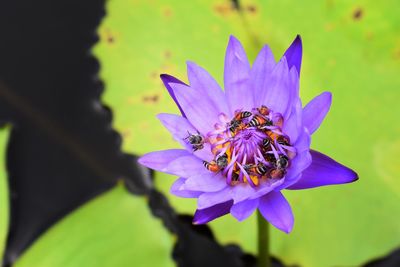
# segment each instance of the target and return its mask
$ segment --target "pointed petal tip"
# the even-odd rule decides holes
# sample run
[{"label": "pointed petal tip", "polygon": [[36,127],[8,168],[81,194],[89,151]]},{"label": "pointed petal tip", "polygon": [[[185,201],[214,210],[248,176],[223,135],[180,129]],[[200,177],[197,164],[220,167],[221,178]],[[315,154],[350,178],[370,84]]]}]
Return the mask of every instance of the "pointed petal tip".
[{"label": "pointed petal tip", "polygon": [[332,93],[329,91],[325,91],[321,93],[322,96],[323,94],[326,98],[331,100],[332,98]]},{"label": "pointed petal tip", "polygon": [[359,180],[359,178],[358,173],[353,170],[349,168],[348,167],[349,173],[349,179],[347,183],[352,183],[358,180]]},{"label": "pointed petal tip", "polygon": [[245,54],[244,48],[239,40],[235,36],[231,35],[230,35],[228,43],[228,48],[227,50],[231,49],[234,53],[232,54],[234,55],[240,59],[243,60],[245,59],[241,58],[242,54]]},{"label": "pointed petal tip", "polygon": [[[274,56],[270,47],[268,44],[265,44],[260,51],[260,54],[265,57],[266,56],[274,58]],[[274,60],[275,62],[275,59]]]},{"label": "pointed petal tip", "polygon": [[153,153],[151,152],[144,155],[143,155],[138,159],[137,160],[138,163],[143,166],[151,169],[155,169],[154,164]]},{"label": "pointed petal tip", "polygon": [[[290,234],[292,232],[294,225],[294,220],[291,225],[279,225],[275,224],[275,225],[273,224],[273,226],[277,228],[279,230],[285,233],[286,234]],[[264,218],[268,223],[272,224],[271,222],[270,222]],[[239,218],[238,220],[240,221]]]},{"label": "pointed petal tip", "polygon": [[300,35],[301,34],[297,34],[295,38],[292,42],[289,48],[289,49],[291,48],[296,49],[300,49],[301,52],[302,48],[302,39]]},{"label": "pointed petal tip", "polygon": [[314,150],[311,150],[312,159],[312,163],[307,169],[303,171],[302,176],[296,183],[286,189],[294,190],[305,189],[318,187],[322,186],[335,185],[346,184],[354,182],[359,179],[358,174],[353,170],[346,166],[339,163],[326,155]]},{"label": "pointed petal tip", "polygon": [[282,225],[278,225],[274,226],[276,227],[280,230],[286,234],[290,234],[292,232],[294,225],[294,220],[290,223],[292,224]]},{"label": "pointed petal tip", "polygon": [[325,104],[328,108],[329,111],[332,101],[332,93],[329,91],[325,91],[321,93],[318,97],[321,97],[319,98],[324,99],[325,103]]},{"label": "pointed petal tip", "polygon": [[229,213],[233,202],[234,201],[230,200],[204,209],[199,209],[199,207],[196,209],[193,220],[193,224],[205,224]]},{"label": "pointed petal tip", "polygon": [[149,152],[148,154],[146,154],[137,159],[137,162],[141,165],[145,167],[150,169],[155,170],[154,163],[152,159],[150,158],[152,157]]},{"label": "pointed petal tip", "polygon": [[287,234],[290,234],[292,232],[293,228],[292,226],[291,228],[285,229],[283,230],[282,228],[282,231]]},{"label": "pointed petal tip", "polygon": [[229,37],[229,43],[234,42],[239,42],[239,41],[235,36],[231,34]]},{"label": "pointed petal tip", "polygon": [[156,118],[160,120],[161,120],[167,115],[169,114],[166,113],[160,113],[156,115]]},{"label": "pointed petal tip", "polygon": [[166,87],[167,87],[168,91],[170,91],[170,87],[169,89],[168,86],[170,84],[181,84],[186,85],[186,84],[177,78],[171,75],[163,73],[164,74],[160,74],[160,78]]},{"label": "pointed petal tip", "polygon": [[148,167],[145,165],[146,161],[145,156],[147,155],[142,155],[144,156],[139,157],[137,160],[138,163],[142,165]]},{"label": "pointed petal tip", "polygon": [[294,66],[296,69],[298,73],[300,73],[302,57],[302,40],[300,35],[298,34],[284,54],[284,57],[286,57],[288,62],[288,65],[290,69]]},{"label": "pointed petal tip", "polygon": [[239,222],[241,222],[245,220],[246,218],[247,220],[247,216],[242,216],[242,214],[239,215],[239,214],[232,212],[232,208],[230,212],[233,217]]},{"label": "pointed petal tip", "polygon": [[193,81],[191,79],[192,76],[196,76],[196,75],[201,67],[194,62],[189,60],[187,60],[186,63],[187,70],[187,74],[189,81],[189,83],[192,87],[193,85]]},{"label": "pointed petal tip", "polygon": [[198,65],[196,63],[190,60],[187,60],[186,63],[188,69],[191,68],[195,67]]},{"label": "pointed petal tip", "polygon": [[163,73],[159,75],[161,76],[160,77],[164,84],[173,83],[171,82],[179,83],[180,81],[176,78],[174,76],[167,74]]}]

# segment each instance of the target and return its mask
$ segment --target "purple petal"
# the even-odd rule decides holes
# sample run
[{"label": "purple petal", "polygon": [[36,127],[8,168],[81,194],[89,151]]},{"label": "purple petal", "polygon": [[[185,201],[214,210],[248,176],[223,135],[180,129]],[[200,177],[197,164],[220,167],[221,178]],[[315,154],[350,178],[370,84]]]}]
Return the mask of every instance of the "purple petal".
[{"label": "purple petal", "polygon": [[230,195],[231,188],[228,186],[221,190],[216,192],[210,192],[204,193],[198,198],[198,202],[197,205],[198,209],[204,209],[224,202],[232,200],[231,193]]},{"label": "purple petal", "polygon": [[325,155],[319,152],[311,150],[312,160],[312,164],[304,171],[301,178],[293,185],[287,189],[303,189],[316,187],[320,186],[349,183],[358,180],[358,175],[354,171],[347,167],[337,162]]},{"label": "purple petal", "polygon": [[178,79],[170,75],[166,74],[161,74],[160,77],[165,86],[173,100],[174,100],[180,111],[183,117],[185,117],[185,114],[178,102],[172,89],[170,85],[170,83],[184,84],[186,83],[184,83]]},{"label": "purple petal", "polygon": [[264,218],[273,225],[277,228],[287,233],[291,232],[293,227],[294,221],[293,213],[289,204],[281,192],[276,191],[272,191],[260,199],[259,209]]},{"label": "purple petal", "polygon": [[308,129],[311,135],[317,130],[324,119],[330,108],[332,99],[332,94],[329,92],[324,92],[314,98],[304,107],[303,112],[303,123]]},{"label": "purple petal", "polygon": [[297,153],[300,153],[307,150],[307,152],[310,148],[311,141],[311,137],[309,132],[307,128],[303,127],[303,129],[300,134],[300,135],[294,144],[294,146],[296,149]]},{"label": "purple petal", "polygon": [[187,178],[191,176],[202,174],[208,174],[209,172],[203,165],[203,161],[198,158],[192,155],[188,156],[185,156],[177,158],[169,163],[164,169],[163,171],[168,173]]},{"label": "purple petal", "polygon": [[217,218],[229,213],[231,207],[233,203],[232,201],[226,201],[228,202],[221,203],[205,209],[197,209],[194,215],[193,224],[204,224]]},{"label": "purple petal", "polygon": [[217,174],[208,172],[208,173],[199,174],[188,177],[183,187],[181,188],[188,190],[195,191],[210,192],[214,192],[219,191],[227,187],[226,181],[224,177],[220,174]]},{"label": "purple petal", "polygon": [[165,172],[166,169],[169,164],[174,160],[175,160],[180,157],[187,156],[191,156],[191,155],[188,151],[181,149],[171,149],[169,150],[157,151],[146,154],[139,158],[138,161],[141,164],[147,167],[158,171]]},{"label": "purple petal", "polygon": [[263,181],[257,187],[253,187],[248,184],[244,183],[238,184],[234,186],[232,186],[230,191],[229,193],[233,200],[234,200],[234,204],[239,203],[245,200],[250,199],[255,199],[260,197],[272,191],[279,186],[284,182],[283,179],[275,180],[271,179],[267,179],[269,180]]},{"label": "purple petal", "polygon": [[230,212],[237,220],[242,221],[249,217],[256,209],[257,208],[259,203],[259,199],[254,199],[250,200],[246,200],[233,205],[230,210]]},{"label": "purple petal", "polygon": [[295,39],[290,46],[286,51],[283,56],[286,57],[290,70],[294,65],[298,73],[300,73],[302,57],[302,41],[300,35],[297,35]]},{"label": "purple petal", "polygon": [[283,132],[287,134],[289,137],[292,143],[296,142],[304,127],[303,128],[302,117],[302,107],[300,99],[297,99],[297,100],[292,109],[289,117],[285,123],[284,124],[283,128]]},{"label": "purple petal", "polygon": [[277,190],[281,190],[290,186],[296,183],[301,177],[302,172],[309,167],[312,161],[311,155],[308,151],[304,151],[296,156],[291,162],[291,165],[286,175],[285,174],[284,182],[282,185],[277,188]]},{"label": "purple petal", "polygon": [[262,87],[263,93],[260,97],[262,103],[276,112],[280,112],[284,117],[285,120],[287,120],[290,114],[292,108],[292,104],[297,90],[297,85],[293,84],[293,80],[290,76],[290,74],[287,63],[285,58],[283,58],[276,66],[272,72],[268,79]]},{"label": "purple petal", "polygon": [[202,95],[208,95],[212,103],[217,110],[226,114],[229,114],[229,109],[224,93],[221,88],[212,76],[204,69],[192,62],[187,62],[187,70],[191,89],[192,88],[199,91]]},{"label": "purple petal", "polygon": [[189,133],[197,133],[197,131],[187,119],[179,115],[162,113],[157,115],[157,117],[172,135],[176,141],[180,143],[189,150],[191,149],[191,145],[187,143],[184,139],[188,136]]},{"label": "purple petal", "polygon": [[185,183],[186,179],[184,178],[180,178],[176,180],[171,187],[170,192],[175,195],[179,197],[188,198],[195,198],[199,197],[202,193],[202,192],[191,191],[187,190],[182,190],[181,188],[184,183]]},{"label": "purple petal", "polygon": [[190,122],[197,130],[205,136],[209,131],[214,130],[214,125],[218,120],[218,116],[221,111],[217,110],[213,103],[213,101],[210,96],[203,94],[199,91],[181,84],[170,84],[179,103],[184,111],[187,118]]},{"label": "purple petal", "polygon": [[179,149],[170,149],[172,150],[157,151],[146,154],[139,159],[138,162],[143,165],[149,168],[174,175],[181,176],[186,178],[191,176],[196,175],[203,173],[207,174],[209,171],[205,169],[201,160],[195,156],[191,154],[185,150]]},{"label": "purple petal", "polygon": [[232,199],[234,200],[234,204],[241,202],[249,198],[255,194],[258,188],[253,187],[246,183],[241,183],[229,188],[231,189],[229,194],[230,194]]},{"label": "purple petal", "polygon": [[252,67],[251,72],[251,78],[253,85],[253,90],[254,102],[257,107],[263,104],[260,97],[263,93],[264,88],[265,84],[268,80],[276,64],[273,54],[269,46],[265,45],[259,53]]},{"label": "purple petal", "polygon": [[265,182],[260,184],[255,193],[248,198],[250,199],[254,199],[259,198],[278,188],[283,184],[284,180],[284,179],[273,180],[269,179]]},{"label": "purple petal", "polygon": [[189,151],[198,157],[202,159],[207,161],[211,161],[214,157],[211,151],[210,145],[207,143],[204,144],[204,148],[193,152],[192,145],[188,143],[188,142],[184,139],[188,137],[189,133],[194,134],[198,132],[187,119],[178,115],[172,114],[167,114],[163,113],[157,115],[158,118],[166,128],[167,128],[174,138],[176,140]]},{"label": "purple petal", "polygon": [[277,187],[276,190],[281,190],[286,188],[292,185],[297,182],[300,178],[303,171],[310,166],[312,160],[310,152],[309,153],[310,147],[311,139],[307,129],[303,127],[303,131],[294,145],[296,149],[296,154],[295,158],[291,162],[290,166],[286,175],[285,175],[283,184]]},{"label": "purple petal", "polygon": [[239,109],[250,110],[253,106],[253,97],[242,97],[248,95],[252,95],[250,80],[250,65],[247,58],[246,54],[242,46],[238,40],[234,37],[230,36],[229,42],[227,48],[225,57],[224,78],[225,93],[232,113]]}]

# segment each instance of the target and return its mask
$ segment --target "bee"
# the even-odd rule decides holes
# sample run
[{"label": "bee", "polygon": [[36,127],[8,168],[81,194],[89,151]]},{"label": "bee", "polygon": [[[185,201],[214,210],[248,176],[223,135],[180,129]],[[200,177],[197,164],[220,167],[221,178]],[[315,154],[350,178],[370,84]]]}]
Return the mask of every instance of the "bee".
[{"label": "bee", "polygon": [[278,139],[276,139],[278,144],[288,146],[290,145],[290,141],[288,137],[286,136],[281,135],[276,138]]},{"label": "bee", "polygon": [[271,139],[267,137],[268,138],[263,139],[262,144],[262,148],[266,151],[270,149],[271,143]]},{"label": "bee", "polygon": [[236,129],[237,130],[243,126],[242,121],[242,120],[251,116],[252,114],[251,112],[247,111],[243,111],[241,112],[235,112],[235,116],[234,117],[229,124],[229,126],[228,127],[230,132],[234,135],[236,133]]},{"label": "bee", "polygon": [[275,113],[274,116],[273,121],[275,126],[277,126],[281,128],[283,125],[283,120],[284,120],[282,116],[282,115]]},{"label": "bee", "polygon": [[289,161],[287,157],[282,155],[281,155],[276,162],[276,167],[279,169],[286,169],[288,167],[289,163]]},{"label": "bee", "polygon": [[241,125],[241,122],[240,121],[232,120],[229,124],[228,129],[229,127],[229,131],[234,135],[235,134],[237,129],[239,129]]},{"label": "bee", "polygon": [[203,162],[204,167],[208,170],[213,172],[217,172],[224,168],[228,165],[228,157],[226,153],[224,153],[224,154],[218,157],[217,158],[217,159],[210,162],[204,161]]},{"label": "bee", "polygon": [[263,105],[259,108],[257,108],[257,109],[259,113],[260,114],[264,116],[265,116],[269,115],[270,111],[269,108]]},{"label": "bee", "polygon": [[280,179],[281,178],[286,174],[286,168],[288,167],[289,163],[288,157],[281,155],[276,161],[274,165],[276,167],[269,171],[269,177],[274,178]]},{"label": "bee", "polygon": [[216,162],[217,166],[221,169],[226,167],[228,164],[228,157],[226,153],[224,153],[224,154],[218,157],[217,156]]},{"label": "bee", "polygon": [[235,172],[233,172],[232,175],[232,182],[236,182],[239,181],[239,175]]},{"label": "bee", "polygon": [[251,116],[252,114],[251,112],[247,111],[243,111],[241,112],[235,112],[234,120],[239,121],[240,121]]},{"label": "bee", "polygon": [[287,172],[283,169],[275,168],[277,169],[271,169],[269,172],[268,176],[271,178],[275,179],[279,179],[283,178],[286,173]]},{"label": "bee", "polygon": [[204,148],[204,138],[200,133],[194,134],[190,134],[192,133],[188,132],[188,136],[183,139],[186,140],[192,145],[193,151],[196,151]]},{"label": "bee", "polygon": [[246,171],[250,174],[260,175],[261,176],[265,175],[268,171],[268,167],[265,164],[261,163],[256,164],[252,164],[246,165],[243,166]]},{"label": "bee", "polygon": [[248,126],[253,127],[257,127],[259,128],[265,126],[270,126],[272,125],[272,121],[259,115],[255,115],[250,121],[248,124]]},{"label": "bee", "polygon": [[275,156],[273,155],[275,154],[270,153],[267,153],[263,154],[263,155],[266,161],[272,164],[273,165],[275,164],[276,160]]},{"label": "bee", "polygon": [[212,172],[218,172],[219,170],[219,168],[216,162],[216,160],[215,162],[214,160],[210,162],[204,161],[203,162],[204,167],[208,170]]}]

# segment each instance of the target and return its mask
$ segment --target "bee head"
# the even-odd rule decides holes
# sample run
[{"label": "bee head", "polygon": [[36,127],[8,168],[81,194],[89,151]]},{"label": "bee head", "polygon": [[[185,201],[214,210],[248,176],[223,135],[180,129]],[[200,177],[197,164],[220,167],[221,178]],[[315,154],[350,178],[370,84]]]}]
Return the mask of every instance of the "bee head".
[{"label": "bee head", "polygon": [[252,114],[252,113],[248,111],[244,111],[242,114],[243,118],[247,118],[251,116]]},{"label": "bee head", "polygon": [[228,164],[228,157],[226,153],[222,154],[224,155],[219,156],[216,160],[217,165],[221,168],[223,168],[227,166]]},{"label": "bee head", "polygon": [[262,144],[263,148],[268,148],[270,146],[271,142],[272,141],[268,138],[264,138],[266,139],[263,139],[263,143]]},{"label": "bee head", "polygon": [[281,135],[281,137],[280,135],[277,139],[277,143],[281,145],[286,145],[286,146],[290,145],[290,141],[288,137],[286,136]]},{"label": "bee head", "polygon": [[288,166],[288,162],[289,164],[288,158],[285,156],[280,156],[278,159],[276,164],[278,168],[283,169],[287,168]]}]

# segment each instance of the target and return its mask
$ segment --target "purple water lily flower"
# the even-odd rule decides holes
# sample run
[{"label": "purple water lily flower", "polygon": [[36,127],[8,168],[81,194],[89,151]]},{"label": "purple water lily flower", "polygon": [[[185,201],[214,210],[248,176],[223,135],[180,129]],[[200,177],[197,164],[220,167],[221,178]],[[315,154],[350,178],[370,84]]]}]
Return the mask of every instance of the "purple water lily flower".
[{"label": "purple water lily flower", "polygon": [[224,78],[225,92],[206,70],[191,62],[187,63],[190,86],[169,75],[161,75],[164,84],[181,111],[181,115],[167,114],[159,114],[158,118],[184,148],[152,152],[141,157],[139,163],[155,170],[179,176],[172,186],[171,193],[181,197],[198,199],[198,205],[194,218],[194,223],[203,224],[229,213],[240,221],[246,219],[258,208],[265,219],[282,231],[289,233],[292,229],[294,221],[291,207],[280,191],[284,189],[306,189],[320,186],[353,182],[358,179],[356,173],[325,155],[310,149],[311,136],[321,124],[331,105],[331,93],[324,92],[313,99],[303,109],[299,94],[299,76],[302,54],[302,44],[300,36],[296,38],[279,62],[275,61],[269,46],[264,46],[251,68],[241,43],[231,35],[226,52]]}]

